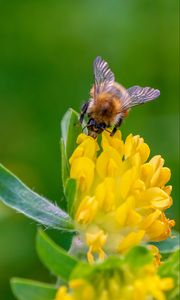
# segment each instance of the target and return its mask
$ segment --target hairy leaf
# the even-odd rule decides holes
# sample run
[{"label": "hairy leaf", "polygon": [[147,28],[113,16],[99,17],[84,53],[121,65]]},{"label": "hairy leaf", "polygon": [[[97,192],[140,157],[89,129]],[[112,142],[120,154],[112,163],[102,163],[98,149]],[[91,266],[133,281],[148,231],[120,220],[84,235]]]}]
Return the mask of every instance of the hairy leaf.
[{"label": "hairy leaf", "polygon": [[14,175],[4,167],[0,164],[0,199],[7,205],[24,214],[30,218],[46,226],[53,228],[65,230],[73,230],[73,223],[70,217],[63,211],[58,207],[43,197],[39,195],[31,190],[25,185]]}]

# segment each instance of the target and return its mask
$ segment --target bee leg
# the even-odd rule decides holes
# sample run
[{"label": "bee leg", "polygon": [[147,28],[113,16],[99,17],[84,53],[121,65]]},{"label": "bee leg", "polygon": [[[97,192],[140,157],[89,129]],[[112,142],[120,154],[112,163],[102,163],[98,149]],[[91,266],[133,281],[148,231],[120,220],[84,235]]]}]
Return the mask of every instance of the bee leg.
[{"label": "bee leg", "polygon": [[88,102],[84,103],[81,109],[80,117],[79,120],[82,125],[83,120],[89,106],[90,101],[86,101]]},{"label": "bee leg", "polygon": [[117,127],[114,127],[111,133],[110,132],[110,136],[114,136],[114,135],[116,132],[117,131]]},{"label": "bee leg", "polygon": [[122,123],[123,119],[124,118],[120,117],[112,131],[110,135],[110,136],[114,136],[114,135],[116,132],[118,128],[118,126],[119,128]]}]

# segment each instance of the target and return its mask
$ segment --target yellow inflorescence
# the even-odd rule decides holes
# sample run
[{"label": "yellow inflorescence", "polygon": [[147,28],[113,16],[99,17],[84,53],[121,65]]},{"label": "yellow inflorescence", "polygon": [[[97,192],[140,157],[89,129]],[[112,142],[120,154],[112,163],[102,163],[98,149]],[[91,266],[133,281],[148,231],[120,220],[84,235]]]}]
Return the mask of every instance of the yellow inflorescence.
[{"label": "yellow inflorescence", "polygon": [[174,221],[168,219],[165,215],[164,211],[172,205],[172,199],[170,195],[172,187],[166,185],[170,178],[171,174],[170,169],[164,166],[164,160],[160,155],[156,155],[148,161],[150,150],[148,146],[140,136],[130,134],[123,143],[120,130],[112,137],[106,132],[102,133],[101,145],[91,137],[84,134],[79,135],[77,141],[78,146],[73,153],[70,159],[70,177],[76,179],[78,190],[78,198],[75,204],[75,209],[74,214],[78,230],[81,232],[81,237],[89,248],[88,255],[89,262],[93,262],[96,253],[101,260],[105,257],[105,253],[111,253],[123,252],[127,250],[131,247],[142,242],[160,241],[166,239],[171,233],[171,227],[174,226]]},{"label": "yellow inflorescence", "polygon": [[70,281],[69,285],[69,289],[64,286],[60,287],[57,293],[55,300],[126,300],[145,300],[149,299],[160,300],[166,300],[166,291],[173,289],[173,282],[172,278],[167,277],[162,279],[157,273],[156,267],[153,265],[147,265],[140,270],[135,272],[134,275],[127,267],[124,271],[119,272],[116,270],[112,271],[110,277],[106,274],[104,277],[102,273],[99,277],[92,278],[88,281],[84,279],[75,279]]}]

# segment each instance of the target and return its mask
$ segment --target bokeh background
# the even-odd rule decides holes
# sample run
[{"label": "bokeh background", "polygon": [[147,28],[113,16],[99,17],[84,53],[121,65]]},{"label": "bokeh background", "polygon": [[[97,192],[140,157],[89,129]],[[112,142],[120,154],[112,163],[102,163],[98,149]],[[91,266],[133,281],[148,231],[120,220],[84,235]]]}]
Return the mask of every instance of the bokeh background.
[{"label": "bokeh background", "polygon": [[[78,111],[84,100],[88,99],[88,93],[93,80],[92,61],[98,54],[108,61],[116,76],[116,80],[120,82],[127,88],[133,85],[150,86],[161,89],[161,97],[156,101],[133,109],[129,117],[122,127],[124,138],[129,132],[142,135],[150,146],[152,155],[161,154],[165,159],[166,166],[170,167],[172,171],[172,178],[174,206],[168,212],[169,216],[178,219],[179,188],[178,173],[179,163],[178,156],[179,150],[178,135],[178,86],[179,82],[178,73],[178,1],[162,0],[151,1],[137,0],[99,0],[74,1],[70,0],[0,0],[0,114],[1,129],[0,138],[0,158],[2,163],[21,178],[30,188],[52,200],[60,203],[62,196],[62,189],[60,169],[60,151],[59,147],[60,129],[60,122],[63,115],[70,106]],[[35,223],[1,204],[0,206],[0,299],[13,300],[14,298],[10,290],[9,280],[12,275],[49,281],[54,281],[53,276],[41,265],[36,254],[34,243],[37,227]],[[62,236],[56,234],[56,239],[60,240]],[[177,230],[179,224],[177,219]]]}]

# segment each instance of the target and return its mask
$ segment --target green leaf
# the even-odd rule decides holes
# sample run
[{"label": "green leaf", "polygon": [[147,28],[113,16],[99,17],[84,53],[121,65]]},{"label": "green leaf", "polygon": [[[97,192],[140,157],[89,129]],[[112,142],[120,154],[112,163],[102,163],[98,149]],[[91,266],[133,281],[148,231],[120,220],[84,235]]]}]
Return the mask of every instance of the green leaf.
[{"label": "green leaf", "polygon": [[63,211],[58,207],[49,201],[37,194],[31,190],[26,186],[14,175],[4,167],[0,164],[0,199],[7,205],[24,214],[37,222],[52,228],[67,230],[73,230],[73,224],[71,218]]},{"label": "green leaf", "polygon": [[69,255],[68,254],[65,250],[58,246],[41,230],[38,232],[37,239],[37,251],[40,258],[44,265],[56,275],[60,277],[62,279],[66,281],[68,281],[70,277],[70,275],[73,270],[78,263],[78,261],[73,257]]},{"label": "green leaf", "polygon": [[168,257],[168,259],[163,262],[163,263],[159,268],[159,273],[161,276],[162,277],[166,277],[170,275],[170,274],[172,275],[178,273],[180,261],[180,250],[179,250],[175,252]]},{"label": "green leaf", "polygon": [[163,261],[163,263],[159,268],[158,272],[161,277],[169,277],[173,278],[174,282],[174,288],[168,292],[168,296],[167,299],[170,300],[174,300],[179,299],[180,287],[179,277],[180,263],[180,250],[178,250],[170,255],[167,260]]},{"label": "green leaf", "polygon": [[76,146],[76,140],[78,135],[82,132],[82,128],[79,122],[79,114],[71,108],[65,113],[65,114],[62,120],[61,125],[62,136],[65,148],[66,159],[68,160],[72,154]]},{"label": "green leaf", "polygon": [[14,294],[19,300],[54,300],[56,293],[57,289],[52,285],[34,281],[30,280],[23,279],[17,278],[13,278],[11,281],[11,287]]},{"label": "green leaf", "polygon": [[125,261],[134,269],[136,269],[140,268],[145,265],[151,262],[153,258],[152,254],[151,253],[146,247],[140,246],[135,246],[129,251],[128,252],[125,257]]},{"label": "green leaf", "polygon": [[69,216],[73,216],[73,211],[74,205],[76,201],[77,184],[75,179],[69,178],[66,183],[65,188],[65,196],[67,200],[68,204],[68,213],[71,215]]},{"label": "green leaf", "polygon": [[70,280],[80,278],[86,279],[91,277],[92,275],[93,274],[98,272],[99,270],[98,266],[102,266],[100,265],[92,265],[85,263],[80,263],[82,264],[77,264],[77,265],[72,272],[70,278]]},{"label": "green leaf", "polygon": [[46,233],[49,237],[51,239],[58,245],[64,249],[68,251],[69,251],[70,248],[72,243],[73,238],[76,234],[76,232],[74,230],[73,232],[67,231],[61,231],[54,229],[48,229],[47,228]]},{"label": "green leaf", "polygon": [[120,269],[124,262],[124,257],[120,256],[111,256],[109,257],[104,261],[100,263],[92,264],[84,263],[86,262],[77,265],[77,266],[73,271],[71,275],[71,279],[82,278],[92,278],[97,274],[101,273],[102,275],[109,271],[114,270]]},{"label": "green leaf", "polygon": [[145,265],[151,263],[153,259],[153,257],[151,253],[146,247],[142,246],[136,246],[131,249],[127,254],[123,255],[111,256],[101,263],[91,265],[84,263],[80,265],[78,264],[74,269],[71,275],[71,279],[80,278],[95,278],[96,274],[102,274],[102,276],[106,276],[106,274],[112,274],[111,271],[114,270],[121,270],[122,272],[126,272],[129,268],[134,272],[138,271],[140,267],[141,268]]},{"label": "green leaf", "polygon": [[61,148],[61,172],[62,178],[63,188],[65,188],[66,180],[68,179],[69,175],[69,166],[66,155],[64,142],[62,138],[61,138],[60,142]]},{"label": "green leaf", "polygon": [[180,233],[176,231],[172,231],[172,236],[164,241],[153,243],[149,243],[152,244],[159,248],[160,252],[160,253],[165,254],[166,254],[174,252],[179,248],[180,248]]},{"label": "green leaf", "polygon": [[70,179],[69,163],[69,159],[73,152],[76,146],[76,140],[78,135],[82,132],[82,128],[80,123],[79,122],[79,114],[72,109],[69,109],[64,116],[61,123],[62,138],[61,141],[61,156],[62,176],[62,180],[63,184],[64,192],[67,202],[67,208],[70,215],[72,216],[76,195],[76,182],[74,179]]}]

